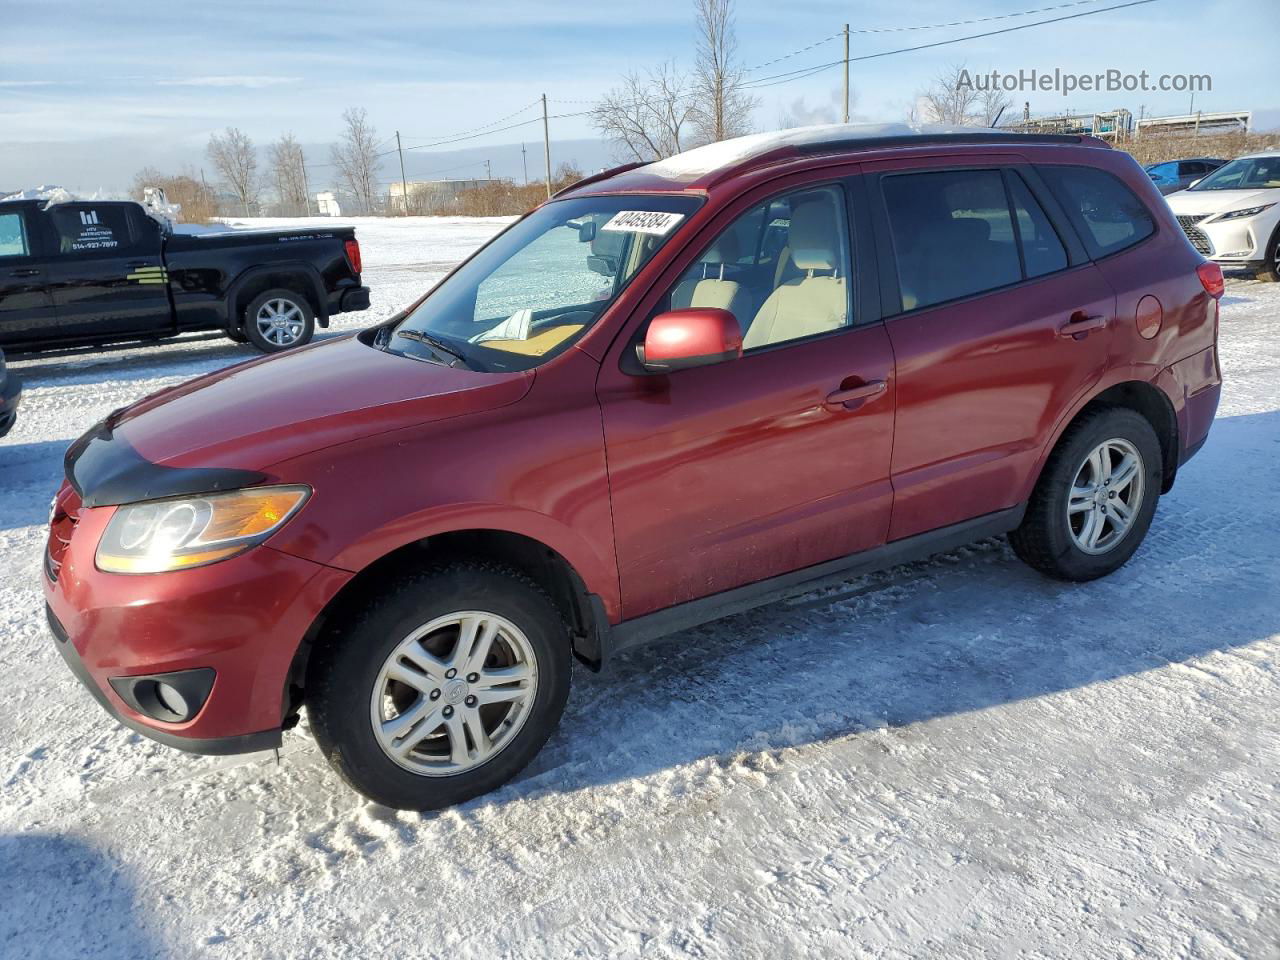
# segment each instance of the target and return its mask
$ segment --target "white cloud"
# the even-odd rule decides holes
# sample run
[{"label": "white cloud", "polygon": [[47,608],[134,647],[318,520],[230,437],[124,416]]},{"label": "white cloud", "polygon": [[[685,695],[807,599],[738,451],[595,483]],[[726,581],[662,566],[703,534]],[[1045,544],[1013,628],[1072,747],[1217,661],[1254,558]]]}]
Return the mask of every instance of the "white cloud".
[{"label": "white cloud", "polygon": [[298,77],[259,75],[212,75],[182,78],[162,79],[155,81],[159,86],[179,86],[258,89],[300,82],[302,78]]}]

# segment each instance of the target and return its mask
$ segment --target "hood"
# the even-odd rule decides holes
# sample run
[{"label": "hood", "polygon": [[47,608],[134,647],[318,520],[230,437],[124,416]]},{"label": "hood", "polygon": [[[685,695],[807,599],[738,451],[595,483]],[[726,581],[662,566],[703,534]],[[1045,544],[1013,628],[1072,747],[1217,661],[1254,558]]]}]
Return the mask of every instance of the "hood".
[{"label": "hood", "polygon": [[1280,202],[1280,189],[1262,189],[1214,190],[1197,191],[1185,190],[1169,195],[1165,199],[1176,216],[1198,216],[1207,217],[1214,214],[1271,203]]},{"label": "hood", "polygon": [[[533,371],[504,374],[483,373],[419,361],[381,351],[353,336],[329,341],[226,368],[150,396],[114,414],[70,448],[67,458],[68,477],[87,502],[129,502],[129,491],[141,485],[128,479],[157,464],[168,474],[174,467],[193,474],[188,481],[199,483],[199,475],[219,471],[236,473],[241,479],[274,463],[326,447],[416,424],[450,418],[515,403],[528,391],[534,376]],[[111,487],[113,492],[94,497],[94,488]]]}]

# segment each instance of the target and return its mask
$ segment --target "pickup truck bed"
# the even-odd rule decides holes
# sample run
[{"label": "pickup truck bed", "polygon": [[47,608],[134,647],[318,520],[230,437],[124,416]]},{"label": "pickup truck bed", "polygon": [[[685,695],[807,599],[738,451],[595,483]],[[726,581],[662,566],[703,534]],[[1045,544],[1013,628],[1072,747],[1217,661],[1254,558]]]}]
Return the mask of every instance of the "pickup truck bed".
[{"label": "pickup truck bed", "polygon": [[0,202],[0,347],[15,352],[88,344],[162,338],[190,331],[225,331],[233,340],[249,340],[267,352],[305,344],[316,326],[327,326],[332,314],[368,308],[369,293],[360,280],[360,254],[354,228],[341,226],[287,230],[246,230],[194,235],[167,232],[136,202],[85,202],[46,204],[40,201]]}]

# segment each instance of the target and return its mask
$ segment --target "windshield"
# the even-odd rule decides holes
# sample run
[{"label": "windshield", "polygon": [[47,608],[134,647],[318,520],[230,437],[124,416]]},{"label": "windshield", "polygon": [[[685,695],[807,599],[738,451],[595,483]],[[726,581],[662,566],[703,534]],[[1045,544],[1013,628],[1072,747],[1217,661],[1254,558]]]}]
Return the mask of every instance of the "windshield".
[{"label": "windshield", "polygon": [[601,316],[634,276],[671,237],[701,202],[698,198],[683,196],[613,196],[576,198],[547,203],[505,231],[433,291],[406,319],[380,334],[377,344],[386,350],[411,357],[486,371],[511,371],[532,368],[567,348]]},{"label": "windshield", "polygon": [[1205,177],[1191,189],[1195,191],[1280,188],[1280,155],[1266,157],[1242,158],[1231,161]]}]

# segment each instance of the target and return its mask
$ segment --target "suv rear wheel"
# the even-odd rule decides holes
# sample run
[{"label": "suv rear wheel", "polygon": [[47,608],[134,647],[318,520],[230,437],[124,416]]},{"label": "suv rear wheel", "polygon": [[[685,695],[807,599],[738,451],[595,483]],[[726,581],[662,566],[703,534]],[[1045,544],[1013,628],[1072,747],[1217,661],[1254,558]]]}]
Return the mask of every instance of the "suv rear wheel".
[{"label": "suv rear wheel", "polygon": [[513,569],[469,560],[423,574],[407,576],[354,616],[329,631],[308,672],[308,710],[316,740],[332,766],[353,788],[376,802],[401,809],[433,809],[459,803],[499,787],[517,774],[539,751],[559,721],[569,691],[570,645],[567,630],[553,602],[533,581]]},{"label": "suv rear wheel", "polygon": [[290,289],[277,288],[266,291],[255,298],[246,309],[243,330],[248,340],[259,349],[269,353],[278,352],[305,344],[311,340],[314,333],[315,321],[314,312],[305,297]]},{"label": "suv rear wheel", "polygon": [[1073,581],[1086,581],[1109,574],[1124,564],[1139,547],[1152,521],[1160,494],[1162,474],[1161,446],[1152,427],[1143,415],[1126,408],[1107,408],[1090,413],[1070,427],[1051,454],[1030,501],[1023,523],[1009,536],[1012,547],[1021,559],[1046,575]]}]

